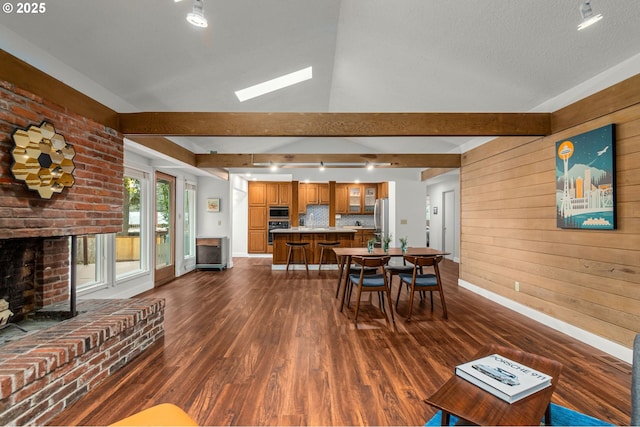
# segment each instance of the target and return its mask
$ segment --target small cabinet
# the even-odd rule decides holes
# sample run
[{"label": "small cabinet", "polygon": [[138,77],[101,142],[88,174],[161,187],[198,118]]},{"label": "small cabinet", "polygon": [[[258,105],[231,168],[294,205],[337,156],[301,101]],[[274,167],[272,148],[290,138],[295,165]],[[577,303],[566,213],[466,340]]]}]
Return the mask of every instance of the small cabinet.
[{"label": "small cabinet", "polygon": [[389,187],[388,182],[385,181],[378,184],[378,198],[388,198],[389,196]]},{"label": "small cabinet", "polygon": [[267,186],[265,182],[249,182],[248,191],[248,204],[251,206],[265,206],[267,198]]},{"label": "small cabinet", "polygon": [[336,183],[335,188],[335,192],[336,214],[348,214],[349,212],[348,207],[349,209],[349,188],[348,184]]},{"label": "small cabinet", "polygon": [[267,208],[263,206],[249,206],[248,213],[249,211],[248,220],[248,228],[251,230],[261,229],[266,230],[267,228]]},{"label": "small cabinet", "polygon": [[359,185],[350,185],[348,189],[348,212],[356,214],[360,213],[362,209],[361,210],[362,187]]},{"label": "small cabinet", "polygon": [[196,238],[196,268],[200,269],[214,268],[222,270],[227,268],[227,237],[205,238]]},{"label": "small cabinet", "polygon": [[358,229],[355,234],[353,242],[354,247],[366,247],[370,239],[375,238],[375,230],[371,229]]},{"label": "small cabinet", "polygon": [[363,185],[363,189],[362,212],[364,213],[373,213],[375,206],[375,202],[377,198],[377,184],[371,185]]},{"label": "small cabinet", "polygon": [[267,253],[267,235],[266,230],[249,230],[248,235],[248,253]]}]

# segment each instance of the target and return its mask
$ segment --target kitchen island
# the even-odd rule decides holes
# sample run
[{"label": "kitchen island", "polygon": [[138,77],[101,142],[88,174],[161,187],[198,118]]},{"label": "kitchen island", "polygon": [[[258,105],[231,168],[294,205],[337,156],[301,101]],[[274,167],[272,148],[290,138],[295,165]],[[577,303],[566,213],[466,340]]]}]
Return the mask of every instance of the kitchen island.
[{"label": "kitchen island", "polygon": [[[317,269],[320,259],[320,254],[321,248],[317,243],[335,241],[340,242],[339,247],[348,247],[361,246],[361,240],[355,237],[363,233],[362,228],[354,227],[320,227],[316,228],[306,227],[292,227],[292,228],[272,230],[273,236],[273,258],[272,269],[277,270],[284,270],[286,266],[288,253],[288,248],[285,243],[289,241],[298,242],[308,242],[307,251],[307,258],[310,269]],[[332,250],[325,249],[323,265],[323,269],[337,268],[335,264],[335,257]],[[292,263],[289,268],[305,268],[301,250],[294,250],[292,256]],[[373,229],[367,229],[372,233]]]}]

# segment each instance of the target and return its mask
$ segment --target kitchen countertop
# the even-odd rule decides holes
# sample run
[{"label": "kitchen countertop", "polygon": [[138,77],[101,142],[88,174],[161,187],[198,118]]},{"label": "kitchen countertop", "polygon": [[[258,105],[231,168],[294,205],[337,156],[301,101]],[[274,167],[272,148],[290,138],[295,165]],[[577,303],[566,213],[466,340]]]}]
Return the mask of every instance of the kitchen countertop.
[{"label": "kitchen countertop", "polygon": [[271,230],[272,233],[277,234],[307,233],[354,233],[358,230],[354,228],[340,227],[316,227],[312,228],[308,227],[292,227],[285,229],[275,229]]}]

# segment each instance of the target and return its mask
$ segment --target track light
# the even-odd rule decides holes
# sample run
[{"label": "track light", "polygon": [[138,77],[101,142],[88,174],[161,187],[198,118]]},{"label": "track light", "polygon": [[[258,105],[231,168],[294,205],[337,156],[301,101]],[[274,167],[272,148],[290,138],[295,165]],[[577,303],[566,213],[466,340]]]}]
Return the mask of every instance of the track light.
[{"label": "track light", "polygon": [[326,170],[325,169],[324,162],[322,161],[321,160],[319,170],[322,171]]},{"label": "track light", "polygon": [[204,15],[203,10],[203,0],[193,0],[193,7],[192,12],[188,14],[186,19],[190,23],[195,26],[204,28],[208,26],[208,22]]},{"label": "track light", "polygon": [[590,26],[599,21],[603,18],[602,14],[594,15],[590,4],[590,0],[586,0],[583,4],[580,5],[579,10],[582,18],[581,22],[576,29],[581,30]]},{"label": "track light", "polygon": [[366,164],[367,171],[368,170],[372,170],[374,169],[374,165],[367,161]]}]

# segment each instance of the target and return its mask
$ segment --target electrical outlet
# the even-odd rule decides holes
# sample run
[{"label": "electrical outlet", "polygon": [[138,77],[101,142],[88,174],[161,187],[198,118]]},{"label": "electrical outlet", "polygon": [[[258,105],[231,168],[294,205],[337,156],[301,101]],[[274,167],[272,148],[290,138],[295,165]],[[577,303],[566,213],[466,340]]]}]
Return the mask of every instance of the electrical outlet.
[{"label": "electrical outlet", "polygon": [[514,288],[516,292],[519,292],[520,290],[520,283],[517,281],[515,281]]},{"label": "electrical outlet", "polygon": [[220,220],[218,220],[218,224],[219,226],[222,225],[222,221]]}]

